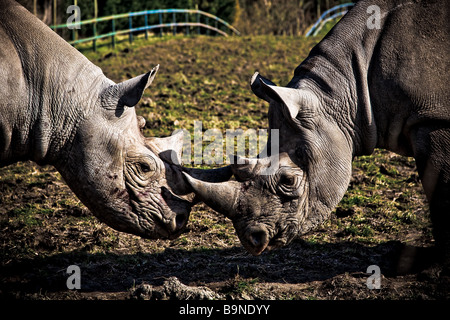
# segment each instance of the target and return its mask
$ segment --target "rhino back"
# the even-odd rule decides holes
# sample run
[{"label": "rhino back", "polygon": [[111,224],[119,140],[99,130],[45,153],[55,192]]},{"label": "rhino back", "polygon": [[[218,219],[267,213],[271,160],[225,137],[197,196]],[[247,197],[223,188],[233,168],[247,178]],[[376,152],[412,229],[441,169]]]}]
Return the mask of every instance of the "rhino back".
[{"label": "rhino back", "polygon": [[0,165],[26,159],[43,162],[50,149],[59,147],[51,144],[62,144],[77,120],[89,112],[105,78],[102,71],[42,22],[13,0],[0,0],[0,16],[5,17],[0,20],[0,40],[2,44],[0,51],[2,58],[0,62],[0,108],[1,112],[0,121]]}]

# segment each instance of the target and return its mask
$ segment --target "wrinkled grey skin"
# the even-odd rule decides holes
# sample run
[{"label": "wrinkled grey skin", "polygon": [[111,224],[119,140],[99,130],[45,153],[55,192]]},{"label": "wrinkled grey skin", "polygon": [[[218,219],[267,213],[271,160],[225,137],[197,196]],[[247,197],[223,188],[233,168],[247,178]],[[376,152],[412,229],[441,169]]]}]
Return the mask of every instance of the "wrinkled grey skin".
[{"label": "wrinkled grey skin", "polygon": [[[188,177],[190,183],[207,205],[231,218],[244,247],[253,254],[257,255],[266,250],[287,244],[295,237],[313,229],[327,219],[346,191],[352,173],[352,160],[355,156],[371,154],[375,148],[383,148],[415,159],[425,192],[429,201],[436,243],[448,261],[450,244],[450,114],[449,73],[450,45],[448,29],[449,1],[390,1],[370,0],[358,2],[355,6],[310,53],[295,71],[294,76],[286,87],[279,87],[257,74],[252,77],[251,88],[256,95],[269,102],[269,125],[271,129],[279,129],[280,143],[280,163],[276,173],[266,176],[258,174],[270,163],[267,159],[240,159],[247,163],[232,165],[237,180],[216,184],[202,182]],[[378,5],[381,10],[381,29],[367,29],[366,24],[368,16],[367,7],[371,5]]]},{"label": "wrinkled grey skin", "polygon": [[[14,1],[0,0],[0,165],[4,166],[22,160],[32,160],[40,164],[54,165],[69,186],[79,198],[99,219],[115,229],[148,238],[173,238],[179,235],[185,227],[192,206],[196,201],[190,188],[183,178],[182,169],[171,161],[181,154],[182,135],[178,134],[167,138],[144,138],[140,130],[146,123],[142,117],[138,118],[133,107],[138,103],[144,91],[152,82],[159,67],[147,73],[127,81],[117,84],[105,77],[102,71],[25,9]],[[185,169],[201,180],[202,176],[198,171]],[[219,171],[214,177],[218,177],[225,171]],[[211,173],[204,172],[211,180]]]}]

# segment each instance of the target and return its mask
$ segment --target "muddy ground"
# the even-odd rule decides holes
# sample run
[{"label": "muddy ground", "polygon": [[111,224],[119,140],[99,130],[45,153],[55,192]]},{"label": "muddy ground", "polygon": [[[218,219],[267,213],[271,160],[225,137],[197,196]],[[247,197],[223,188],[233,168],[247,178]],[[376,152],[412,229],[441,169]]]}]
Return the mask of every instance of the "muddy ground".
[{"label": "muddy ground", "polygon": [[[177,240],[146,240],[116,231],[97,221],[72,193],[53,167],[24,162],[0,169],[0,297],[26,299],[182,299],[190,298],[237,299],[387,299],[437,299],[448,298],[437,268],[433,267],[432,250],[433,242],[428,208],[412,158],[401,157],[387,151],[377,150],[374,155],[355,158],[353,175],[347,194],[333,213],[332,219],[320,228],[296,240],[287,247],[255,257],[248,254],[239,243],[230,221],[201,204],[194,207],[188,227]],[[248,87],[249,76],[256,70],[282,84],[286,84],[294,69],[318,39],[264,37],[254,38],[229,38],[195,37],[191,38],[164,38],[122,47],[113,52],[106,48],[97,53],[86,53],[92,61],[102,67],[106,75],[117,81],[145,72],[157,63],[161,64],[160,74],[137,111],[148,119],[146,135],[167,135],[177,128],[183,127],[191,130],[195,119],[204,120],[204,128],[265,128],[267,124],[267,105],[252,95]],[[81,271],[81,290],[68,290],[66,283],[69,276],[66,272],[69,265],[78,265]],[[380,289],[369,289],[367,268],[372,265],[379,266],[381,273]]]}]

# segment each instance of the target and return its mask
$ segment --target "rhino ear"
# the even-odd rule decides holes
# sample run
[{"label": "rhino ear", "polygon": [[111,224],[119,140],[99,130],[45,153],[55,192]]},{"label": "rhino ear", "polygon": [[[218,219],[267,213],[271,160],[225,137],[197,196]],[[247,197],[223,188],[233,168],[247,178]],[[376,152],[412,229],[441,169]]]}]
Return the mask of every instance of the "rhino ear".
[{"label": "rhino ear", "polygon": [[296,118],[297,114],[298,114],[301,100],[300,93],[298,89],[279,87],[275,84],[269,80],[263,77],[257,72],[253,75],[251,81],[251,87],[253,92],[260,98],[270,103],[274,101],[278,102],[282,105],[286,106],[289,112],[290,118]]},{"label": "rhino ear", "polygon": [[270,101],[275,101],[286,107],[290,117],[295,119],[299,112],[300,107],[302,104],[303,98],[301,95],[301,90],[292,88],[281,87],[273,85],[267,83],[263,80],[260,81],[262,89],[266,94],[269,97]]},{"label": "rhino ear", "polygon": [[272,102],[276,102],[285,116],[292,119],[301,118],[305,120],[312,118],[316,114],[319,101],[316,95],[310,90],[303,88],[292,88],[277,86],[269,80],[261,76],[257,72],[252,76],[251,87],[253,92],[259,97],[270,103]]},{"label": "rhino ear", "polygon": [[267,79],[263,77],[257,72],[254,72],[256,73],[252,76],[250,85],[252,90],[255,95],[264,100],[270,103],[271,101],[270,97],[267,94],[262,84],[263,82],[270,85],[276,86],[274,83]]},{"label": "rhino ear", "polygon": [[154,137],[146,138],[146,142],[151,149],[156,153],[164,160],[170,163],[180,165],[184,139],[184,133],[182,129],[176,133],[168,137],[160,138]]},{"label": "rhino ear", "polygon": [[159,68],[159,65],[158,65],[149,72],[117,84],[112,85],[106,88],[102,94],[102,104],[104,108],[109,109],[115,109],[120,108],[121,110],[124,106],[133,107],[138,103],[141,98],[143,94],[145,89],[150,86],[154,79]]}]

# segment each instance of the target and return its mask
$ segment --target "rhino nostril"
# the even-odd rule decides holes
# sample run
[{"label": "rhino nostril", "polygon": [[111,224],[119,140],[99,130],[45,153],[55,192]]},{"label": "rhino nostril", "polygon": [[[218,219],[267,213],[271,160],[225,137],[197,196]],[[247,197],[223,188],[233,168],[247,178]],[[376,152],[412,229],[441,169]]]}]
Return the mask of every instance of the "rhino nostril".
[{"label": "rhino nostril", "polygon": [[250,241],[253,246],[257,248],[263,247],[263,246],[265,247],[267,240],[267,235],[265,231],[261,230],[260,231],[256,231],[251,233],[250,236]]},{"label": "rhino nostril", "polygon": [[178,230],[182,229],[185,225],[187,220],[186,216],[183,214],[178,214],[175,219],[176,225],[176,229]]},{"label": "rhino nostril", "polygon": [[260,225],[253,226],[248,229],[243,239],[243,245],[251,254],[256,256],[260,254],[268,247],[269,243],[270,237],[268,229],[264,225],[260,224]]}]

